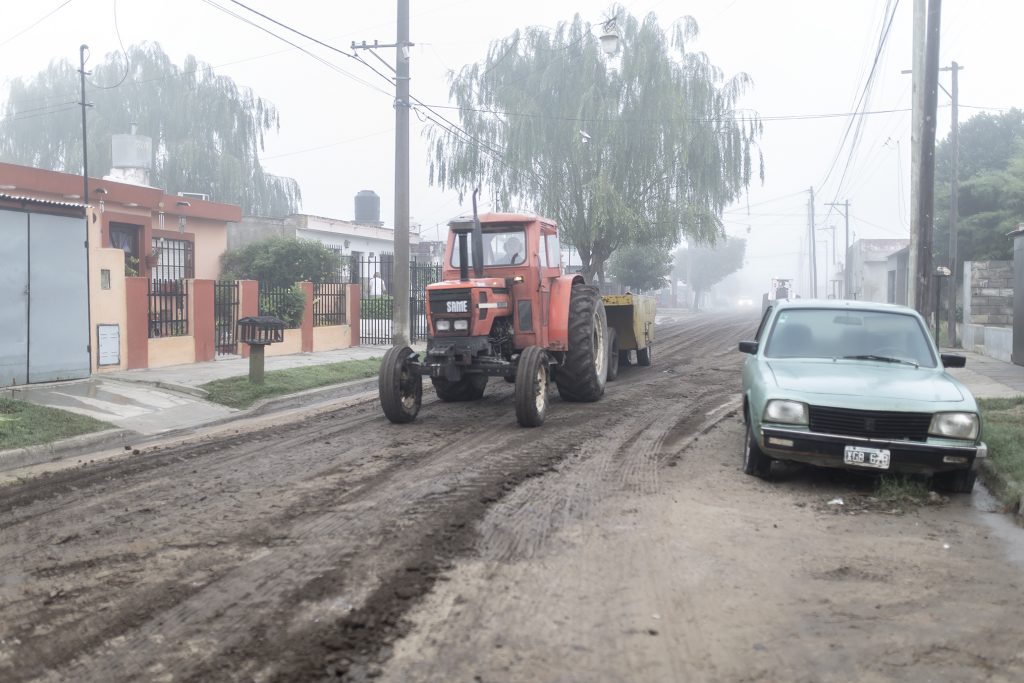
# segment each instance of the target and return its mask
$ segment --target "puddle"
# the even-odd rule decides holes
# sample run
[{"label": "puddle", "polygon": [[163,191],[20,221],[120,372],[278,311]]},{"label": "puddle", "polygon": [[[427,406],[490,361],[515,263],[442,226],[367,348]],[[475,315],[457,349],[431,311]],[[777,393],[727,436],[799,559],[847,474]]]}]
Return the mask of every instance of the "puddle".
[{"label": "puddle", "polygon": [[1003,507],[979,481],[971,497],[971,502],[981,520],[1003,543],[1006,552],[1009,559],[1020,567],[1024,569],[1024,530],[1015,523],[1012,515],[1003,512]]}]

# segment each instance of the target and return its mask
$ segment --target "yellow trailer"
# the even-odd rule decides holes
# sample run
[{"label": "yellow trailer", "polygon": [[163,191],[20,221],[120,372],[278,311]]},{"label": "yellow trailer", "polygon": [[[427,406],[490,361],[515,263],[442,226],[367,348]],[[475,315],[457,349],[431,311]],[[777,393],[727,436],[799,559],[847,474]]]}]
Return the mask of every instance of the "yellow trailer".
[{"label": "yellow trailer", "polygon": [[652,362],[651,348],[655,338],[655,324],[656,302],[653,296],[626,293],[619,295],[602,295],[608,321],[610,360],[608,364],[608,380],[615,379],[619,365],[629,365],[632,353],[635,349],[638,366],[650,366]]}]

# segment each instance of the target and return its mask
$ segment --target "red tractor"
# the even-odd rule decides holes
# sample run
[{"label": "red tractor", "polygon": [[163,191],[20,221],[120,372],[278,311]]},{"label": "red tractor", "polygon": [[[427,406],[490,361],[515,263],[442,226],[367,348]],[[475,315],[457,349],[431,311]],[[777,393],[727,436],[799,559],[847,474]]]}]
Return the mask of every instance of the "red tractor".
[{"label": "red tractor", "polygon": [[428,344],[422,356],[408,347],[393,347],[386,353],[380,367],[379,394],[384,413],[394,424],[414,421],[421,405],[423,375],[429,377],[441,401],[468,401],[482,398],[489,378],[498,376],[515,383],[515,411],[520,426],[535,427],[543,423],[548,405],[548,383],[553,379],[563,400],[592,403],[603,395],[610,359],[606,313],[598,288],[586,285],[581,275],[563,275],[557,227],[552,221],[534,216],[506,213],[476,214],[475,195],[473,217],[452,220],[444,258],[443,281],[427,286]]}]

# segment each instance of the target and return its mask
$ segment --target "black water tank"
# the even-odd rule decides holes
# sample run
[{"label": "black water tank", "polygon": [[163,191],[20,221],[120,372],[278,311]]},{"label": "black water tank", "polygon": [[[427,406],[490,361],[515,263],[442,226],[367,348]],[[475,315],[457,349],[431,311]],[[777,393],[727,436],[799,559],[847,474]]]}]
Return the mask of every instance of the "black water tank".
[{"label": "black water tank", "polygon": [[358,192],[355,198],[355,223],[376,224],[380,224],[380,198],[373,190],[363,190]]}]

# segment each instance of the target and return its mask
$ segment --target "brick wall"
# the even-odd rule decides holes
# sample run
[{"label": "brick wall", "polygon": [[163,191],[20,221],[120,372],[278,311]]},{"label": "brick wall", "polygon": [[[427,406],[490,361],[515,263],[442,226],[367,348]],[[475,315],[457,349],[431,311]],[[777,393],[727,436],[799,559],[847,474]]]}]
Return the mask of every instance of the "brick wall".
[{"label": "brick wall", "polygon": [[1014,276],[1014,266],[1012,261],[974,261],[970,263],[970,286],[969,323],[998,327],[1011,326],[1013,322]]}]

